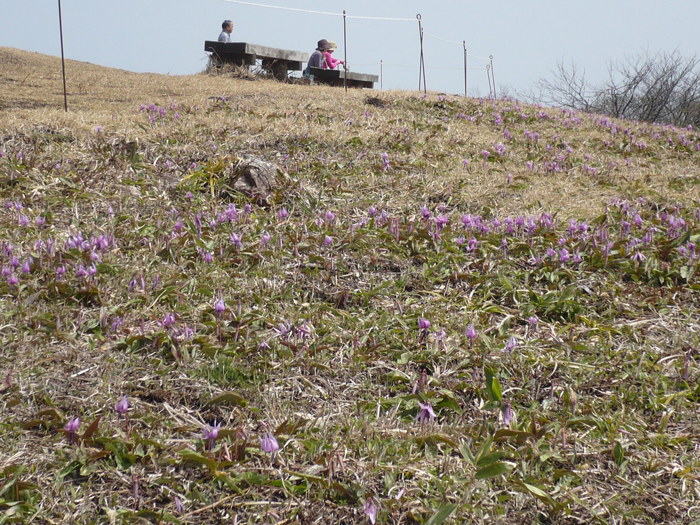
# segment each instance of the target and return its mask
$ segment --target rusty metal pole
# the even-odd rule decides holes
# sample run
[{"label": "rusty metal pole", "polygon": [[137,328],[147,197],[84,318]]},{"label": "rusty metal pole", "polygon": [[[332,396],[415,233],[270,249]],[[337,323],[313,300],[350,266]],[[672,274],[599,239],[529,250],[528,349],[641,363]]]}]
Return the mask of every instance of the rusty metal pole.
[{"label": "rusty metal pole", "polygon": [[486,66],[488,85],[489,83],[489,99],[492,99],[493,97],[491,83],[490,66],[488,65]]},{"label": "rusty metal pole", "polygon": [[467,59],[468,53],[467,55],[466,41],[463,41],[464,59],[464,83],[465,89],[464,93],[465,98],[467,97],[468,79],[468,72],[467,74],[468,68],[468,63]]},{"label": "rusty metal pole", "polygon": [[347,39],[346,16],[346,12],[347,11],[343,10],[344,34],[344,62],[343,66],[344,88],[347,93]]},{"label": "rusty metal pole", "polygon": [[421,15],[417,13],[416,17],[418,21],[419,28],[420,46],[420,54],[419,77],[419,85],[418,89],[420,92],[421,86],[421,79],[423,85],[424,93],[427,93],[427,89],[425,79],[424,51],[423,45],[424,37],[424,32],[423,34]]},{"label": "rusty metal pole", "polygon": [[63,92],[64,90],[64,108],[66,113],[68,111],[67,98],[66,78],[65,69],[64,43],[63,40],[62,17],[61,8],[61,0],[58,0],[59,27],[60,31],[61,56],[62,60]]}]

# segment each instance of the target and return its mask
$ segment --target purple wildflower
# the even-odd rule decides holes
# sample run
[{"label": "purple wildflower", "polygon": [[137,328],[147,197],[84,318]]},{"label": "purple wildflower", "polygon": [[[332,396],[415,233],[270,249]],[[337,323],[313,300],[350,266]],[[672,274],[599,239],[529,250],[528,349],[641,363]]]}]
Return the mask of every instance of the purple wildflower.
[{"label": "purple wildflower", "polygon": [[279,323],[278,328],[273,328],[273,331],[276,332],[276,336],[281,338],[282,340],[287,341],[288,338],[293,329],[292,325],[288,323],[283,321],[284,322]]},{"label": "purple wildflower", "polygon": [[225,304],[222,297],[220,296],[218,300],[215,302],[214,309],[217,316],[218,318],[222,315],[226,308]]},{"label": "purple wildflower", "polygon": [[365,502],[363,506],[363,510],[366,516],[370,521],[374,525],[376,522],[377,513],[378,509],[372,497],[369,497]]},{"label": "purple wildflower", "polygon": [[637,251],[633,254],[632,258],[636,263],[640,263],[646,260],[646,256],[641,252]]},{"label": "purple wildflower", "polygon": [[426,423],[432,423],[436,417],[436,415],[433,409],[429,399],[427,399],[425,404],[418,402],[420,409],[415,419],[421,423],[422,429]]},{"label": "purple wildflower", "polygon": [[208,442],[208,451],[211,452],[214,446],[214,443],[218,436],[220,425],[215,420],[214,427],[204,428],[203,430],[203,434],[202,436],[204,440]]},{"label": "purple wildflower", "polygon": [[391,169],[391,165],[390,165],[388,153],[384,152],[381,154],[381,158],[383,165],[383,169],[384,171],[388,171]]},{"label": "purple wildflower", "polygon": [[165,328],[167,328],[175,324],[176,320],[174,314],[166,314],[160,324]]},{"label": "purple wildflower", "polygon": [[80,419],[78,418],[71,417],[67,424],[65,426],[65,432],[69,435],[70,439],[70,444],[73,444],[75,441],[75,435],[79,428],[80,423]]},{"label": "purple wildflower", "polygon": [[123,326],[123,321],[121,317],[119,316],[115,316],[114,318],[111,326],[112,332],[116,332],[119,327]]},{"label": "purple wildflower", "polygon": [[508,399],[503,405],[502,410],[502,414],[503,422],[505,426],[509,426],[513,418],[513,414],[510,401]]},{"label": "purple wildflower", "polygon": [[115,408],[116,412],[118,413],[118,417],[121,417],[122,415],[126,415],[129,409],[129,406],[127,397],[125,394],[121,400],[116,403]]},{"label": "purple wildflower", "polygon": [[470,324],[467,328],[465,332],[466,337],[470,339],[470,345],[472,344],[474,340],[477,336],[477,333],[473,324]]},{"label": "purple wildflower", "polygon": [[263,451],[274,456],[279,449],[279,445],[276,439],[272,433],[269,431],[260,436],[259,435],[260,444]]},{"label": "purple wildflower", "polygon": [[242,240],[242,236],[240,236],[234,232],[233,231],[230,235],[230,239],[235,248],[239,250],[243,248]]}]

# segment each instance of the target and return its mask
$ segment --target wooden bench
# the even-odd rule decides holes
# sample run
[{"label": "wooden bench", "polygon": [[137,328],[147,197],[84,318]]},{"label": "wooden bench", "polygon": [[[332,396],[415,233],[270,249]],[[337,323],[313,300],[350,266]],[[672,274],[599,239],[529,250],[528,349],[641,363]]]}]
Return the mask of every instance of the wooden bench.
[{"label": "wooden bench", "polygon": [[336,86],[344,86],[344,79],[347,79],[347,83],[348,87],[373,89],[374,83],[379,81],[379,76],[377,75],[359,73],[337,69],[324,69],[311,67],[309,70],[310,75],[312,75],[315,82]]},{"label": "wooden bench", "polygon": [[213,59],[222,63],[243,66],[255,65],[257,60],[262,60],[262,67],[271,72],[276,79],[286,80],[288,76],[288,71],[301,71],[303,63],[308,61],[309,57],[308,53],[275,48],[242,42],[231,42],[205,41],[204,51],[212,54]]}]

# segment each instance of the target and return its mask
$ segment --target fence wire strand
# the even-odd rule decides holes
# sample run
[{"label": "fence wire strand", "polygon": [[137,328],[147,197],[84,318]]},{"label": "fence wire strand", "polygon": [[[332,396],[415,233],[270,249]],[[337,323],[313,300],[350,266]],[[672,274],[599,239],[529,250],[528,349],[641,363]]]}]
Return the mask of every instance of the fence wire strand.
[{"label": "fence wire strand", "polygon": [[[250,2],[239,0],[221,0],[226,2],[252,6],[283,10],[331,16],[344,17],[343,13],[337,13],[303,9],[279,6]],[[381,17],[371,17],[363,16],[345,15],[346,18],[355,19],[373,20],[392,21],[401,21],[416,22],[416,19]]]},{"label": "fence wire strand", "polygon": [[449,43],[461,46],[464,44],[461,42],[452,41],[450,40],[435,36],[428,33],[424,33],[425,36],[438,40]]},{"label": "fence wire strand", "polygon": [[[433,39],[441,41],[452,44],[458,45],[461,47],[465,44],[462,42],[458,42],[446,39],[433,35],[426,33],[424,33],[424,35]],[[467,55],[470,57],[476,58],[484,60],[490,60],[489,58],[478,56],[467,52]]]},{"label": "fence wire strand", "polygon": [[[384,67],[405,68],[417,69],[419,66],[414,65],[409,65],[393,64],[385,62],[383,63]],[[463,71],[464,67],[452,67],[430,66],[426,66],[426,69],[453,70]],[[360,66],[379,66],[383,64],[377,63],[353,63],[352,65],[353,67]],[[468,71],[486,71],[486,68],[467,68]]]}]

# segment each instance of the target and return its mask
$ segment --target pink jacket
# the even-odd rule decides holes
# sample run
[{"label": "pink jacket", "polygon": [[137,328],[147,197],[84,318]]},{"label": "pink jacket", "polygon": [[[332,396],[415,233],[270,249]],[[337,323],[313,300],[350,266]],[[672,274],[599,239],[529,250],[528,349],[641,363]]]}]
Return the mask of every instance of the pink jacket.
[{"label": "pink jacket", "polygon": [[323,68],[326,69],[335,69],[338,64],[343,64],[345,63],[341,60],[333,58],[330,52],[325,51],[323,54],[324,59]]}]

